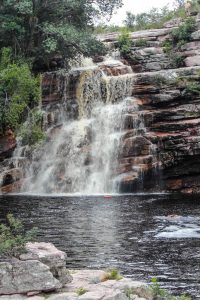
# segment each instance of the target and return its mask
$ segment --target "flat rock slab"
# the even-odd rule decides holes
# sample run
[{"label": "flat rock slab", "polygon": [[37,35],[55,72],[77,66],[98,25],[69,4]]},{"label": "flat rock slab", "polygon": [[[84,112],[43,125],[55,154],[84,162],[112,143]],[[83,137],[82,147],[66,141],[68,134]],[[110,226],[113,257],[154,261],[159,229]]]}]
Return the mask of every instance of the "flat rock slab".
[{"label": "flat rock slab", "polygon": [[[99,270],[77,270],[70,272],[73,278],[72,282],[67,284],[62,290],[63,291],[51,294],[45,294],[33,296],[29,297],[24,295],[0,296],[0,300],[60,300],[131,300],[152,300],[152,296],[147,285],[143,282],[136,281],[132,281],[131,279],[124,278],[120,280],[111,280],[101,281],[105,278],[106,272]],[[81,288],[87,291],[82,295],[78,295],[77,290]]]},{"label": "flat rock slab", "polygon": [[[151,300],[152,298],[151,294],[147,285],[143,282],[133,281],[130,279],[124,278],[120,280],[110,280],[102,281],[106,274],[106,272],[99,270],[82,270],[78,271],[72,271],[73,281],[69,284],[67,284],[63,291],[64,293],[53,295],[48,298],[50,300],[128,300],[127,292],[131,293],[131,296],[133,296],[133,299],[146,299]],[[87,289],[87,292],[80,296],[76,292],[81,288]]]}]

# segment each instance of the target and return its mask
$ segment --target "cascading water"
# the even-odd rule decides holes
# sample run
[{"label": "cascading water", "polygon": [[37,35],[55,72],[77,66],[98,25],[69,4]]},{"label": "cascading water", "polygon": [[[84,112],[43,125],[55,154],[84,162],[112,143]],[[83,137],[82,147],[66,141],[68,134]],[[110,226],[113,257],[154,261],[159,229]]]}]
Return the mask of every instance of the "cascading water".
[{"label": "cascading water", "polygon": [[35,193],[76,193],[87,194],[119,192],[123,183],[131,183],[141,179],[145,165],[154,163],[152,157],[151,144],[144,136],[145,128],[142,116],[139,112],[138,100],[132,97],[132,89],[134,77],[129,67],[116,60],[110,59],[100,64],[72,70],[71,74],[60,75],[57,84],[54,74],[51,81],[55,85],[50,87],[49,98],[52,102],[57,94],[62,98],[60,102],[51,104],[46,107],[43,119],[46,125],[50,119],[51,126],[44,125],[47,135],[46,141],[30,151],[27,148],[15,151],[19,155],[28,157],[28,162],[23,169],[25,174],[21,191]]}]

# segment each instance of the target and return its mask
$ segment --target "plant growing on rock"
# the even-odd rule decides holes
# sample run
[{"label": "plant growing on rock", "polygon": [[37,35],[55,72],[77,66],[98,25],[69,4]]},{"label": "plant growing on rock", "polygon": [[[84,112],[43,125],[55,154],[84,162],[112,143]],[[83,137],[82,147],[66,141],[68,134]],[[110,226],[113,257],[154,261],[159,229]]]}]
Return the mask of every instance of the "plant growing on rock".
[{"label": "plant growing on rock", "polygon": [[176,29],[173,30],[171,34],[171,37],[173,45],[175,46],[179,43],[183,44],[190,41],[191,39],[191,35],[193,31],[194,31],[196,27],[196,23],[194,18],[192,17],[188,17],[185,22]]},{"label": "plant growing on rock", "polygon": [[25,244],[28,242],[32,241],[36,238],[37,232],[37,228],[35,227],[30,230],[26,231],[21,221],[17,219],[11,214],[7,214],[7,221],[8,225],[2,224],[0,224],[0,254],[1,256],[10,257],[17,257],[22,253],[25,251]]},{"label": "plant growing on rock", "polygon": [[183,295],[179,296],[174,296],[170,295],[168,291],[167,290],[160,287],[160,284],[159,284],[157,279],[156,278],[152,278],[152,283],[150,287],[151,292],[154,300],[190,300],[192,299],[188,296]]},{"label": "plant growing on rock", "polygon": [[32,108],[38,105],[40,97],[40,78],[36,77],[31,74],[30,68],[28,63],[19,61],[17,63],[12,60],[12,51],[8,48],[3,48],[2,50],[0,64],[0,132],[4,133],[7,127],[13,130],[17,130],[20,124],[22,124],[26,117],[28,108]]},{"label": "plant growing on rock", "polygon": [[46,136],[42,129],[42,111],[38,109],[34,109],[30,111],[29,114],[27,121],[21,127],[19,135],[21,136],[21,139],[22,145],[34,145],[45,139],[45,135]]},{"label": "plant growing on rock", "polygon": [[80,287],[80,288],[76,290],[77,295],[79,296],[83,295],[89,291],[85,288],[84,287]]},{"label": "plant growing on rock", "polygon": [[117,269],[112,269],[110,270],[106,273],[105,274],[101,279],[101,281],[114,280],[118,280],[116,281],[123,279],[123,275],[122,277],[121,275]]},{"label": "plant growing on rock", "polygon": [[117,45],[122,55],[125,55],[130,52],[131,46],[131,40],[129,31],[125,30],[123,30],[119,36],[118,38]]}]

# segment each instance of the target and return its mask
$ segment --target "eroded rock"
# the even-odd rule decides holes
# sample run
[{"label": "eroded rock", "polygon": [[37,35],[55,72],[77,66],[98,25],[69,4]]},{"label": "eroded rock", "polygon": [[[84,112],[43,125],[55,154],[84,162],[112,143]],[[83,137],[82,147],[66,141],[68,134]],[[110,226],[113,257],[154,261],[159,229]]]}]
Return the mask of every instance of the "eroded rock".
[{"label": "eroded rock", "polygon": [[36,260],[21,261],[19,260],[14,260],[11,262],[4,262],[0,263],[0,295],[21,294],[27,293],[33,291],[50,291],[61,288],[62,284],[56,279],[50,271],[49,267],[40,262]]}]

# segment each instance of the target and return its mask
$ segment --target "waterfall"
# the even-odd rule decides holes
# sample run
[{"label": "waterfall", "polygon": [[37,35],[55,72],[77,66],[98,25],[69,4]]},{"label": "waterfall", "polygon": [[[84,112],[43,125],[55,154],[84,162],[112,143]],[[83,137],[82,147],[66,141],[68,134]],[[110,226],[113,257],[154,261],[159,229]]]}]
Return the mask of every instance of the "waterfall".
[{"label": "waterfall", "polygon": [[143,174],[148,166],[156,164],[153,145],[147,138],[145,123],[143,116],[139,108],[138,99],[133,98],[133,89],[134,77],[130,67],[114,59],[107,58],[104,62],[94,65],[73,69],[70,73],[54,74],[49,73],[44,76],[45,91],[43,101],[44,105],[43,126],[46,131],[47,139],[36,147],[32,148],[27,146],[16,150],[17,161],[22,160],[26,157],[26,162],[23,166],[24,178],[21,192],[42,193],[74,193],[89,194],[116,193],[122,190],[126,190],[126,185],[132,186],[137,182],[142,182]]}]

